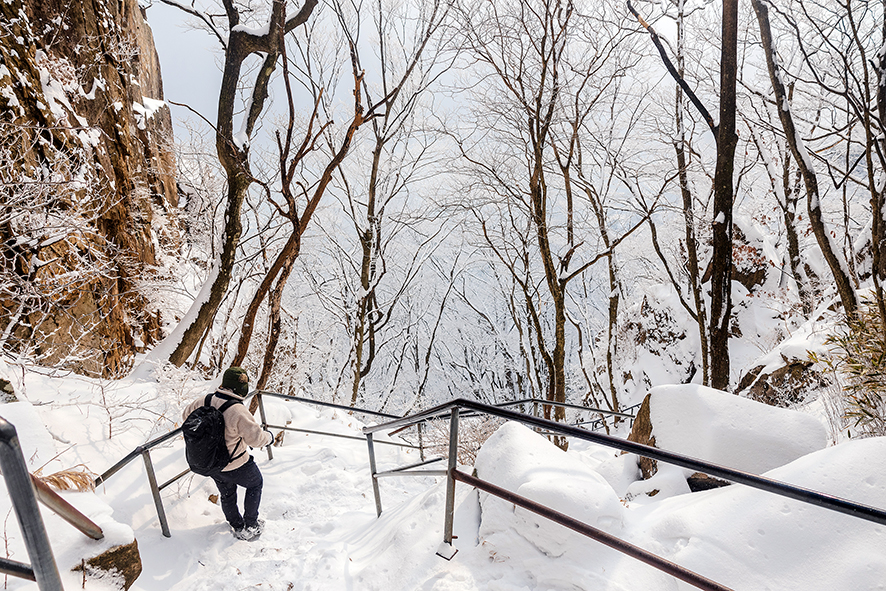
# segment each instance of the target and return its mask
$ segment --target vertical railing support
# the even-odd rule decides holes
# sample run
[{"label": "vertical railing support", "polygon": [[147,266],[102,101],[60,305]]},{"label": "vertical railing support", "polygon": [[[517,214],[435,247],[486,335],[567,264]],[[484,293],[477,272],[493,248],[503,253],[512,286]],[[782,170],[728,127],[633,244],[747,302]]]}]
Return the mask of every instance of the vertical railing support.
[{"label": "vertical railing support", "polygon": [[[265,411],[261,394],[259,391],[255,396],[258,402],[258,406],[263,429],[264,428],[267,428],[268,423],[267,423]],[[273,451],[272,453],[273,440],[272,443],[267,446],[266,447],[269,461],[273,459]]]},{"label": "vertical railing support", "polygon": [[382,507],[378,480],[376,476],[377,472],[376,461],[374,449],[373,435],[370,433],[366,435],[370,464],[372,484],[373,490],[377,513],[377,516],[380,516],[382,512]]},{"label": "vertical railing support", "polygon": [[452,558],[457,551],[452,546],[455,497],[455,479],[454,472],[457,467],[459,412],[458,406],[451,409],[448,467],[447,468],[447,479],[443,544],[437,549],[437,554],[448,560]]},{"label": "vertical railing support", "polygon": [[142,455],[145,465],[151,491],[161,528],[162,535],[168,539],[171,535],[161,498],[159,489],[155,473],[148,449],[143,449]]},{"label": "vertical railing support", "polygon": [[15,427],[0,417],[0,465],[25,544],[38,587],[42,591],[63,591],[59,574],[38,506],[30,475],[26,467]]}]

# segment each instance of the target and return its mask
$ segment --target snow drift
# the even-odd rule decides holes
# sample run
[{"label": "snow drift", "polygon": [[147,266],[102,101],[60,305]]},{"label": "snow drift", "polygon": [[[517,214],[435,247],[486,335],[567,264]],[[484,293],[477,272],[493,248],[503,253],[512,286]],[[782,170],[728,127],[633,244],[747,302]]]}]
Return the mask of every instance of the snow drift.
[{"label": "snow drift", "polygon": [[792,461],[802,456],[824,448],[827,443],[827,433],[823,424],[813,416],[797,411],[774,407],[699,385],[688,384],[660,386],[651,389],[648,395],[649,415],[656,447],[736,469],[759,474]]}]

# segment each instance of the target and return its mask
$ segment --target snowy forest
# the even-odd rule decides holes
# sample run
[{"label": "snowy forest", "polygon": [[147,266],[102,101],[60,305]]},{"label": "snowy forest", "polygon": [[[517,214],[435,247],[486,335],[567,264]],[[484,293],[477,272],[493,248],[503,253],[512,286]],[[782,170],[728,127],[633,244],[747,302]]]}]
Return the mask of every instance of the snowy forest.
[{"label": "snowy forest", "polygon": [[[253,389],[404,417],[460,397],[492,405],[534,398],[573,406],[538,405],[543,418],[637,440],[626,417],[644,413],[657,435],[647,442],[761,474],[775,468],[802,480],[816,463],[805,456],[866,439],[844,476],[806,482],[812,489],[839,482],[835,496],[858,498],[852,480],[879,471],[886,415],[886,0],[135,0],[6,0],[0,9],[0,386],[9,405],[27,402],[29,410],[8,412],[42,434],[39,465],[80,466],[94,477],[137,445],[180,426],[182,407],[236,365],[248,371]],[[667,555],[680,556],[676,520],[650,505],[689,492],[686,473],[653,469],[563,437],[542,438],[493,421],[467,432],[477,447],[461,460],[513,481],[519,465],[508,445],[533,457],[569,452],[562,469],[600,486],[598,510]],[[509,571],[496,587],[469,565],[471,584],[429,585],[417,565],[389,589],[684,589],[683,584],[648,577],[629,582],[622,563],[607,555],[563,583]],[[807,585],[791,579],[829,553],[807,552],[794,571],[766,563],[752,589],[875,589],[886,568],[882,558],[853,562],[856,585],[809,570]],[[400,542],[356,562],[395,564],[394,555],[418,541],[391,532],[417,515],[439,511],[442,500],[413,483],[396,489],[400,515],[375,527]],[[207,98],[212,110],[182,101],[161,76],[190,60],[217,69],[219,85],[188,89]],[[210,40],[206,55],[157,52],[150,28],[160,11],[181,36]],[[128,529],[157,533],[147,488],[132,499],[108,490]],[[358,430],[365,415],[311,409],[300,416],[281,402],[269,411],[312,430],[321,422]],[[386,579],[368,566],[354,579],[270,585],[274,589],[382,589]],[[343,482],[365,467],[364,448],[325,448]],[[691,418],[711,438],[727,433],[721,450],[708,459],[689,432],[671,427]],[[213,487],[193,480],[172,500],[195,545],[200,524],[186,511],[192,492]],[[532,552],[578,559],[582,545],[548,535]],[[710,568],[740,589],[754,556],[737,566],[725,558]],[[847,527],[846,549],[883,543],[882,525],[858,537]],[[202,588],[186,568],[179,589],[241,589],[221,576]],[[327,510],[341,529],[349,511],[375,511],[356,502]],[[865,489],[864,503],[884,507],[882,477]],[[504,533],[479,524],[478,548]],[[477,514],[502,516],[474,491]],[[723,415],[748,419],[742,440]],[[283,432],[291,462],[306,452]],[[179,552],[166,549],[142,558],[163,563]],[[753,514],[757,502],[741,496],[736,506]],[[514,561],[535,555],[522,547],[509,550]],[[640,497],[642,517],[622,517]],[[460,523],[474,522],[464,496]],[[158,579],[135,590],[168,589]],[[286,545],[284,535],[271,532],[269,544]],[[94,590],[119,588],[99,577]],[[682,557],[706,564],[696,549]],[[318,484],[302,492],[329,496]]]},{"label": "snowy forest", "polygon": [[[138,212],[116,210],[133,197],[108,188],[108,173],[86,165],[96,142],[86,124],[66,146],[43,146],[35,159],[33,126],[6,117],[2,349],[9,360],[26,360],[111,379],[167,363],[213,376],[229,365],[242,365],[256,374],[258,387],[405,413],[460,395],[488,402],[528,398],[568,401],[616,411],[639,402],[651,385],[694,382],[783,404],[798,402],[811,385],[837,380],[802,352],[783,356],[782,368],[760,361],[802,331],[838,336],[882,325],[886,312],[881,282],[884,146],[880,124],[886,104],[882,89],[883,8],[876,3],[752,2],[739,13],[737,3],[691,2],[469,4],[448,2],[348,3],[227,2],[199,7],[168,0],[185,21],[215,37],[222,75],[217,114],[190,111],[177,136],[155,139],[175,160],[166,195],[137,181],[129,192],[147,199]],[[45,99],[57,120],[104,83],[90,66],[51,53],[64,27],[44,33]],[[145,119],[167,106],[157,97],[140,111]],[[104,230],[112,218],[118,233],[144,236],[123,242]],[[6,114],[25,111],[8,87]],[[113,363],[96,362],[115,347]],[[117,282],[116,294],[98,287]]]}]

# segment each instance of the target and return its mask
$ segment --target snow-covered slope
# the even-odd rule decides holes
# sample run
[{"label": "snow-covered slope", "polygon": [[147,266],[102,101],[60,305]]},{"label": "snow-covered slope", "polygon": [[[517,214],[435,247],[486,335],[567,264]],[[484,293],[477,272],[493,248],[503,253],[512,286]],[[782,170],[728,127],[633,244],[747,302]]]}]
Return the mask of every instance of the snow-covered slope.
[{"label": "snow-covered slope", "polygon": [[[685,588],[670,578],[560,527],[515,512],[512,506],[486,498],[481,513],[478,493],[458,484],[455,530],[458,553],[449,563],[434,554],[442,538],[445,483],[436,477],[382,479],[383,515],[376,519],[365,445],[359,441],[289,432],[271,462],[263,452],[254,452],[265,478],[262,512],[267,530],[257,542],[234,540],[218,506],[208,501],[215,488],[208,479],[189,476],[162,491],[172,537],[162,537],[141,462],[136,460],[94,494],[65,495],[88,514],[101,504],[114,512],[106,517],[133,531],[141,549],[144,571],[133,587],[136,591],[335,590],[371,591],[458,590],[672,590]],[[493,477],[532,496],[559,503],[562,511],[580,510],[605,517],[603,525],[632,542],[738,590],[865,590],[886,588],[886,528],[740,486],[637,503],[618,500],[618,489],[633,477],[625,462],[603,448],[576,443],[567,455],[528,429],[509,424],[482,449],[477,467],[486,462]],[[14,416],[25,449],[46,449],[50,442],[61,455],[54,463],[85,463],[94,471],[101,472],[134,447],[172,425],[179,400],[187,400],[212,386],[167,378],[163,383],[137,383],[101,390],[96,382],[43,377],[28,373],[20,392],[34,404]],[[886,503],[886,439],[849,442],[810,454],[771,472],[770,476],[881,507]],[[359,434],[360,422],[346,413],[276,401],[269,412],[296,427]],[[180,441],[151,454],[162,482],[185,467]],[[104,403],[139,398],[149,402],[148,407],[115,417],[120,430],[108,441]],[[378,445],[380,471],[416,461],[417,452]],[[47,516],[51,534],[61,560],[75,543],[62,524]],[[20,536],[11,517],[5,524],[6,545],[16,549]],[[87,591],[112,589],[108,581],[86,580]],[[35,589],[34,584],[10,578],[7,589]],[[81,588],[80,575],[66,575],[66,589]],[[0,416],[6,416],[13,407],[0,405]],[[12,559],[27,560],[20,549]]]}]

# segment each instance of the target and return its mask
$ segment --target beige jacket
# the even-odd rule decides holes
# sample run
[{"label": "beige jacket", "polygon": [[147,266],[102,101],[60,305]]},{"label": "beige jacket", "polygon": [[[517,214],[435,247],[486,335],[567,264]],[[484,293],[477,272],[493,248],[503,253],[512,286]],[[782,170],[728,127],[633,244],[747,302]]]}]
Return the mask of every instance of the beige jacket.
[{"label": "beige jacket", "polygon": [[[227,465],[222,471],[231,471],[244,465],[250,458],[247,447],[259,448],[270,444],[273,438],[270,432],[263,430],[261,426],[249,412],[247,407],[242,404],[233,404],[224,412],[226,444],[231,457],[236,458]],[[182,415],[183,419],[187,418],[193,411],[204,404],[205,396],[201,396],[186,407]],[[218,388],[217,392],[221,393],[240,401],[244,399],[227,388]],[[214,395],[211,400],[212,407],[220,408],[227,400]],[[243,454],[237,459],[238,454]]]}]

